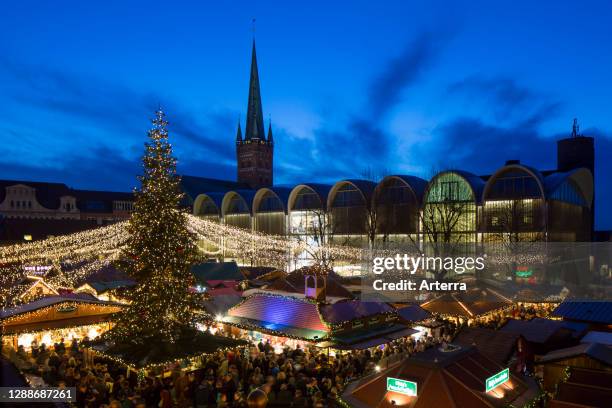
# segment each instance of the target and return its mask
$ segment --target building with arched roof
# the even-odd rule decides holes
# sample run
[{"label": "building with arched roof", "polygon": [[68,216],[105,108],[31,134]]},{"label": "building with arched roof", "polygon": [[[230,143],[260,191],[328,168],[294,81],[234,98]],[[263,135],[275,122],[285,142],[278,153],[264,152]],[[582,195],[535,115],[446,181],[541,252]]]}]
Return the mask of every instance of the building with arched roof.
[{"label": "building with arched roof", "polygon": [[324,220],[327,210],[327,198],[331,187],[330,185],[315,183],[309,183],[305,184],[300,184],[294,187],[289,194],[287,207],[289,215],[289,234],[296,236],[304,236],[313,234],[315,229],[319,229]]},{"label": "building with arched roof", "polygon": [[330,191],[327,202],[327,206],[331,219],[331,232],[337,241],[345,241],[351,238],[358,243],[366,242],[367,236],[371,231],[369,227],[376,228],[372,224],[370,218],[372,206],[372,197],[377,184],[367,180],[348,179],[337,182]]},{"label": "building with arched roof", "polygon": [[546,232],[546,197],[544,183],[544,177],[539,171],[511,160],[499,169],[488,179],[483,192],[483,218],[481,228],[485,242],[499,242],[510,241],[514,242],[543,240]]},{"label": "building with arched roof", "polygon": [[223,197],[221,209],[225,224],[245,229],[251,229],[252,225],[252,215],[253,201],[255,194],[255,190],[229,190]]},{"label": "building with arched roof", "polygon": [[391,175],[382,179],[375,188],[372,199],[372,203],[376,216],[376,234],[385,240],[402,241],[402,237],[408,237],[413,240],[417,238],[419,231],[419,216],[423,195],[427,186],[427,181],[418,177],[403,175]]},{"label": "building with arched roof", "polygon": [[221,210],[223,199],[225,195],[224,193],[214,192],[204,193],[199,194],[194,201],[193,208],[193,215],[197,216],[201,218],[218,222],[221,220]]},{"label": "building with arched roof", "polygon": [[586,168],[579,168],[567,172],[550,174],[545,180],[547,203],[547,240],[557,242],[589,241],[592,235],[593,215],[593,201],[594,191],[593,176],[590,170]]},{"label": "building with arched roof", "polygon": [[[540,171],[514,160],[506,163],[490,175],[480,176],[461,170],[447,170],[434,175],[429,182],[417,177],[404,175],[389,175],[377,183],[365,180],[345,179],[331,185],[315,183],[298,184],[294,187],[263,187],[259,189],[229,188],[224,191],[200,191],[194,195],[192,213],[203,219],[210,220],[245,229],[276,235],[287,235],[315,246],[330,243],[359,246],[379,242],[397,243],[462,244],[547,241],[551,242],[588,241],[591,235],[594,190],[592,173],[587,167],[564,171]],[[295,267],[310,259],[306,254],[296,255]]]},{"label": "building with arched roof", "polygon": [[466,171],[456,170],[448,170],[436,174],[428,184],[423,196],[421,231],[423,241],[447,244],[478,242],[478,208],[481,203],[481,196],[485,183],[482,178]]},{"label": "building with arched roof", "polygon": [[286,235],[286,231],[288,207],[288,200],[291,192],[291,188],[285,187],[265,187],[258,190],[255,194],[253,201],[253,210],[254,230],[260,232],[277,235]]},{"label": "building with arched roof", "polygon": [[483,193],[483,216],[481,228],[484,242],[527,242],[548,241],[557,242],[586,241],[590,239],[590,233],[593,193],[593,176],[588,168],[580,168],[565,172],[549,172],[545,175],[539,171],[515,161],[509,161],[488,178]]},{"label": "building with arched roof", "polygon": [[[299,184],[292,189],[288,198],[288,234],[295,240],[307,243],[313,247],[317,247],[324,244],[328,237],[327,233],[329,220],[327,209],[327,199],[332,186],[326,184],[316,183],[308,183],[304,184]],[[296,255],[294,265],[298,267],[308,264],[312,261],[311,254],[304,252]]]}]

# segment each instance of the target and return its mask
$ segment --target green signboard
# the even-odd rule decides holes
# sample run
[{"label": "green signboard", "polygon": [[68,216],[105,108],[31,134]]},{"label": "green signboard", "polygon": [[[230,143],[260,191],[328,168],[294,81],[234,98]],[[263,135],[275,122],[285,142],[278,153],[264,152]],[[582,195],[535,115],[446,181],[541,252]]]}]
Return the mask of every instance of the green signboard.
[{"label": "green signboard", "polygon": [[510,379],[509,369],[507,368],[500,372],[486,379],[485,383],[486,387],[486,393],[492,390],[498,386],[506,382]]},{"label": "green signboard", "polygon": [[415,382],[399,379],[395,378],[387,377],[387,391],[391,391],[411,396],[417,396],[417,383]]},{"label": "green signboard", "polygon": [[527,266],[517,266],[515,270],[515,273],[516,277],[521,278],[528,278],[532,276],[533,276],[533,270],[531,267]]}]

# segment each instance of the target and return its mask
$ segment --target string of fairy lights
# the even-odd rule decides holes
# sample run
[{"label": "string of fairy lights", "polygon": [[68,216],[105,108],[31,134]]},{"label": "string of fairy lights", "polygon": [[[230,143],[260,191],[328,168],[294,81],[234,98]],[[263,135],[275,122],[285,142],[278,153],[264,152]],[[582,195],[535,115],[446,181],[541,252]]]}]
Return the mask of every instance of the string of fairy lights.
[{"label": "string of fairy lights", "polygon": [[[15,305],[18,301],[20,287],[18,283],[28,275],[24,267],[38,265],[53,265],[59,273],[44,279],[55,287],[75,288],[97,271],[119,259],[129,237],[128,222],[124,221],[95,229],[33,242],[0,247],[0,305],[7,307]],[[187,228],[202,245],[202,248],[213,248],[213,250],[202,250],[205,255],[211,257],[221,256],[237,259],[252,265],[272,266],[284,270],[294,257],[302,253],[316,254],[317,251],[326,251],[326,256],[341,262],[358,262],[365,257],[364,248],[330,244],[323,246],[315,246],[304,240],[297,240],[290,236],[271,235],[244,229],[197,217],[192,215],[187,215]],[[510,262],[500,254],[489,258],[489,263],[501,263]],[[523,255],[525,262],[542,261],[541,255]]]},{"label": "string of fairy lights", "polygon": [[[128,222],[124,221],[95,229],[33,242],[0,247],[0,306],[9,307],[18,304],[20,284],[27,276],[26,266],[52,265],[57,272],[44,280],[56,287],[75,288],[90,276],[104,267],[119,259],[129,237]],[[318,251],[326,251],[328,255],[340,261],[355,262],[363,258],[363,248],[335,245],[327,245],[323,247],[317,247],[291,237],[271,235],[227,225],[189,215],[187,215],[187,227],[197,240],[209,247],[219,248],[207,255],[239,259],[252,264],[270,266],[285,269],[294,257],[306,251],[312,254]]]}]

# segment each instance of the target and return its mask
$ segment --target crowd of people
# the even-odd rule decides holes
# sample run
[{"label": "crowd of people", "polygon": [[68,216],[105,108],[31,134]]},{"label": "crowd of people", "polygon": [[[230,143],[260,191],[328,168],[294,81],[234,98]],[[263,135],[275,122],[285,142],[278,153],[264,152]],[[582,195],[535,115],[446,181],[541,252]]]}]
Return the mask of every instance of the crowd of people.
[{"label": "crowd of people", "polygon": [[188,372],[177,366],[169,375],[140,378],[133,372],[128,375],[127,370],[111,361],[100,358],[91,359],[84,355],[83,350],[75,339],[67,348],[62,342],[51,348],[34,346],[28,353],[21,347],[17,350],[4,350],[4,354],[23,372],[40,376],[48,386],[76,387],[76,406],[81,407],[141,408],[150,407],[168,408],[173,407],[247,407],[248,394],[257,389],[265,392],[268,407],[334,407],[343,388],[350,381],[373,372],[390,361],[422,351],[431,346],[448,343],[451,338],[450,329],[438,337],[423,336],[418,340],[408,337],[372,349],[358,350],[330,356],[327,350],[314,347],[287,347],[280,353],[267,341],[252,343],[250,347],[226,352],[219,352],[204,359],[199,369]]}]

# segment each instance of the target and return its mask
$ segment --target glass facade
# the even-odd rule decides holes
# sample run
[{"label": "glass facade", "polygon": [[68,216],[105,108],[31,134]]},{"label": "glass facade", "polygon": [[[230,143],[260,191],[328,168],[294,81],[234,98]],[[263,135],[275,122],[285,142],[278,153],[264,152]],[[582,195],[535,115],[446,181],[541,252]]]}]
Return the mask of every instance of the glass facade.
[{"label": "glass facade", "polygon": [[368,204],[365,199],[363,194],[357,187],[350,183],[344,183],[337,189],[332,198],[331,206],[330,210],[332,223],[333,235],[361,235],[366,234],[368,211]]},{"label": "glass facade", "polygon": [[[297,192],[293,203],[289,203],[290,207],[289,216],[289,234],[297,241],[302,242],[313,248],[317,248],[321,246],[325,238],[324,236],[328,222],[328,216],[325,205],[317,192],[306,186],[301,186]],[[293,267],[300,267],[306,265],[312,261],[313,257],[307,250],[294,255],[294,263]]]},{"label": "glass facade", "polygon": [[421,225],[424,242],[453,243],[462,243],[475,242],[477,238],[477,206],[472,188],[465,178],[455,173],[449,172],[440,174],[434,178],[425,194]]},{"label": "glass facade", "polygon": [[[230,197],[226,197],[224,200],[224,205],[226,206],[224,213],[224,222],[228,225],[245,229],[251,229],[251,217],[250,210],[246,202],[239,194],[232,192]],[[225,203],[226,199],[228,199],[227,203]]]},{"label": "glass facade", "polygon": [[537,175],[531,173],[524,169],[513,166],[494,175],[485,191],[482,228],[485,242],[526,242],[541,241],[545,239],[545,233],[546,225],[544,193],[542,189],[542,183],[537,179]]},{"label": "glass facade", "polygon": [[278,235],[286,235],[286,227],[285,223],[286,217],[283,203],[275,193],[270,190],[266,190],[261,198],[256,202],[255,215],[255,230],[264,233]]},{"label": "glass facade", "polygon": [[208,196],[204,196],[199,202],[195,204],[194,215],[206,220],[215,221],[219,222],[220,218],[220,210],[212,199]]},{"label": "glass facade", "polygon": [[[450,171],[439,173],[428,182],[416,179],[417,190],[402,176],[388,176],[373,188],[373,183],[361,181],[345,181],[337,183],[334,187],[322,185],[300,185],[291,190],[286,188],[280,193],[267,187],[256,191],[230,191],[223,196],[223,216],[219,218],[219,210],[214,198],[203,194],[194,203],[194,214],[201,218],[219,221],[232,226],[275,235],[288,235],[312,249],[330,244],[356,246],[411,242],[423,247],[427,244],[452,244],[470,251],[482,243],[500,243],[589,241],[591,235],[593,186],[591,173],[586,168],[568,173],[550,172],[544,175],[521,165],[512,164],[504,167],[488,178],[475,176],[462,171]],[[294,255],[296,266],[313,258],[305,252]],[[284,202],[277,194],[288,193],[288,202]]]},{"label": "glass facade", "polygon": [[382,181],[376,191],[374,200],[375,202],[376,214],[377,234],[386,236],[418,234],[419,216],[419,204],[416,196],[411,187],[406,184],[402,179],[392,177]]}]

